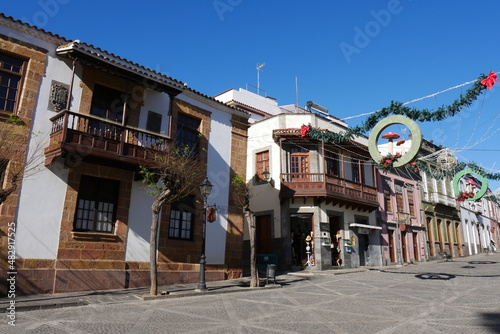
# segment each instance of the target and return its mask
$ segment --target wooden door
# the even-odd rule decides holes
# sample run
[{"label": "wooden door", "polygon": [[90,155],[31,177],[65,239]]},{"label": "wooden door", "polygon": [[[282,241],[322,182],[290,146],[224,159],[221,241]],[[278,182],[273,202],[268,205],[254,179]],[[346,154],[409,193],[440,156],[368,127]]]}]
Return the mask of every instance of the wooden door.
[{"label": "wooden door", "polygon": [[435,239],[433,227],[432,222],[432,218],[428,217],[426,218],[427,222],[427,225],[428,241],[430,256],[434,256],[436,255],[435,248]]},{"label": "wooden door", "polygon": [[389,241],[389,247],[390,259],[392,263],[395,263],[396,261],[396,250],[395,245],[394,230],[389,229],[388,231]]},{"label": "wooden door", "polygon": [[407,241],[407,232],[401,232],[401,238],[403,261],[405,263],[409,262],[408,256]]},{"label": "wooden door", "polygon": [[420,257],[419,250],[418,232],[414,232],[416,233],[413,233],[413,238],[414,256],[414,260],[418,261]]}]

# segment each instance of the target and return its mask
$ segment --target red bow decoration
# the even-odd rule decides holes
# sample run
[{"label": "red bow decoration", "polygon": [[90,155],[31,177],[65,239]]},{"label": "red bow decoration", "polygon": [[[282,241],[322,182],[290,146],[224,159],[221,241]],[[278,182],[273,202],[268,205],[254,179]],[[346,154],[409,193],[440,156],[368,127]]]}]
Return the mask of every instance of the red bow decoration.
[{"label": "red bow decoration", "polygon": [[489,91],[493,86],[497,81],[498,83],[497,76],[492,70],[487,77],[481,81],[481,84],[485,85]]},{"label": "red bow decoration", "polygon": [[310,129],[310,127],[308,126],[303,126],[305,125],[301,126],[301,137],[305,137],[307,134],[307,133]]}]

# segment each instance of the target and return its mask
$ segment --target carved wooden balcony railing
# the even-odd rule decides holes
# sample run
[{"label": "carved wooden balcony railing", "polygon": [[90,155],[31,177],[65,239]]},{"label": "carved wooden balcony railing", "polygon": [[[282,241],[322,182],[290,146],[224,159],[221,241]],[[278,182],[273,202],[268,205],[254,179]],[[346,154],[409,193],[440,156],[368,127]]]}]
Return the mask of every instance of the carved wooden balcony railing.
[{"label": "carved wooden balcony railing", "polygon": [[147,158],[148,148],[154,147],[157,149],[166,146],[169,141],[168,138],[148,131],[139,129],[89,115],[85,115],[69,111],[63,111],[50,119],[52,123],[49,146],[45,150],[45,165],[51,164],[55,158],[63,156],[69,164],[83,160],[94,161],[119,166],[123,168],[135,169],[140,165],[150,165]]},{"label": "carved wooden balcony railing", "polygon": [[357,183],[344,179],[335,177],[320,173],[281,173],[281,190],[280,195],[284,197],[314,197],[323,198],[327,201],[338,203],[342,205],[359,207],[370,210],[378,209],[379,204],[377,198],[377,188]]}]

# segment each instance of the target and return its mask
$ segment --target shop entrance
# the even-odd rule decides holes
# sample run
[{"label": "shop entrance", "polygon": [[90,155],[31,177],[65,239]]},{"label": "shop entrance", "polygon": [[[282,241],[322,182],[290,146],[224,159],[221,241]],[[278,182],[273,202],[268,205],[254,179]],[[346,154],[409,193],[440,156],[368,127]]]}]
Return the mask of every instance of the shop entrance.
[{"label": "shop entrance", "polygon": [[[290,214],[290,222],[292,243],[291,246],[292,260],[292,264],[298,266],[306,264],[308,260],[307,256],[306,247],[306,237],[311,234],[311,231],[313,231],[312,214]],[[309,245],[311,248],[311,256],[314,250],[311,243]]]},{"label": "shop entrance", "polygon": [[331,246],[331,250],[332,266],[336,266],[340,267],[343,263],[342,248],[342,238],[341,238],[343,230],[342,229],[341,216],[330,216],[329,219],[330,228]]}]

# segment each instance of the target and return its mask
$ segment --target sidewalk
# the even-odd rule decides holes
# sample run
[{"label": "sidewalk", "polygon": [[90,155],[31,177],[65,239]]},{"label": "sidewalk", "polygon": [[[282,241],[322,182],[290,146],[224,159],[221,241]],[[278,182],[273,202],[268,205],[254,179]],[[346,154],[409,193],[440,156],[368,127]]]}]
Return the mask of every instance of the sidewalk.
[{"label": "sidewalk", "polygon": [[6,297],[0,299],[0,313],[5,313],[10,304],[11,300],[15,300],[15,307],[16,311],[25,311],[54,308],[71,307],[96,304],[110,304],[130,302],[141,300],[151,300],[165,298],[176,298],[200,295],[201,294],[214,294],[251,291],[258,289],[278,288],[282,286],[291,284],[295,281],[307,279],[312,276],[327,275],[335,275],[373,270],[401,268],[402,266],[369,267],[364,267],[349,269],[336,269],[321,271],[307,269],[276,276],[276,284],[265,285],[267,280],[261,276],[261,287],[249,289],[250,277],[236,279],[210,282],[206,282],[208,290],[202,292],[196,291],[198,283],[180,284],[161,286],[157,287],[159,295],[155,296],[149,296],[149,287],[142,288],[113,290],[91,291],[38,295],[18,296],[14,299],[10,299]]},{"label": "sidewalk", "polygon": [[[363,271],[368,270],[364,268],[357,268],[353,269],[343,269],[324,272],[306,270],[277,276],[276,279],[276,284],[262,285],[266,283],[266,279],[261,277],[261,287],[250,289],[249,287],[250,277],[236,279],[210,282],[206,282],[208,290],[202,292],[196,291],[198,283],[178,284],[158,287],[159,296],[149,296],[149,287],[132,289],[109,290],[97,291],[88,291],[39,295],[16,296],[15,301],[16,311],[24,311],[53,308],[71,307],[95,304],[109,304],[166,298],[176,298],[206,294],[215,294],[248,291],[258,289],[278,288],[284,285],[290,284],[296,281],[305,279],[309,276],[321,274],[338,274]],[[0,313],[6,313],[12,299],[5,297],[0,299]]]}]

